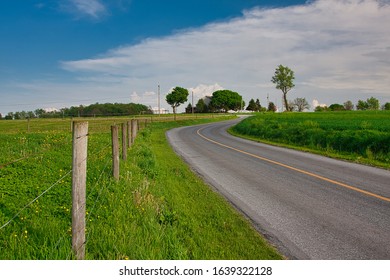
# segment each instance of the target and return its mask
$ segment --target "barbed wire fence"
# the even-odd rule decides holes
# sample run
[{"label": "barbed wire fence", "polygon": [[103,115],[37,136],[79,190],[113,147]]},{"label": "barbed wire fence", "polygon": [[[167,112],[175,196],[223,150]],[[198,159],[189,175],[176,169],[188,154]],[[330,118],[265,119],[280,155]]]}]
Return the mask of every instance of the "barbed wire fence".
[{"label": "barbed wire fence", "polygon": [[[85,237],[86,227],[92,214],[97,207],[102,194],[105,188],[105,184],[100,184],[101,181],[108,168],[110,162],[112,161],[114,166],[115,157],[119,154],[120,145],[116,145],[116,151],[109,145],[103,146],[95,155],[103,154],[111,147],[112,149],[112,157],[107,159],[104,163],[102,168],[98,172],[98,177],[89,190],[89,195],[86,196],[88,149],[87,141],[89,136],[88,129],[88,122],[84,121],[78,122],[74,121],[72,127],[73,142],[72,147],[72,169],[67,171],[56,181],[46,188],[17,211],[4,223],[0,225],[0,232],[12,224],[15,220],[23,212],[45,195],[58,186],[68,177],[72,176],[72,224],[71,228],[72,232],[72,248],[70,248],[66,259],[74,258],[81,259],[85,259],[85,248],[90,236],[90,231]],[[133,120],[121,123],[122,159],[126,159],[127,149],[132,145],[140,127],[140,119],[131,119]],[[30,154],[22,158],[0,165],[0,170],[16,164],[21,161],[26,160],[34,156],[43,154],[50,149],[46,149],[39,152]],[[60,236],[53,246],[54,251],[65,239],[69,238],[69,232],[65,230]],[[119,139],[119,134],[111,133],[112,143]],[[91,200],[94,195],[89,212],[86,212],[86,205],[88,200]],[[112,126],[112,131],[116,129],[119,130],[119,125],[116,124]],[[148,121],[144,120],[142,125],[146,127]],[[82,127],[82,131],[79,131],[79,127]]]}]

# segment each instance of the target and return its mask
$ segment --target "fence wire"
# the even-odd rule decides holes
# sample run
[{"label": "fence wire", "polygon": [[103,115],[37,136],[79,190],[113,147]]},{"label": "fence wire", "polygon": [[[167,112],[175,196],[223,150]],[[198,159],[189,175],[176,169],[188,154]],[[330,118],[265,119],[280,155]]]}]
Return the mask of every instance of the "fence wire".
[{"label": "fence wire", "polygon": [[19,211],[8,221],[3,225],[0,228],[0,230],[4,228],[12,222],[15,218],[19,216],[21,212],[27,208],[37,200],[63,180],[64,178],[70,174],[71,174],[72,170],[71,170],[68,172],[62,177],[48,188],[44,191],[42,193],[27,204]]}]

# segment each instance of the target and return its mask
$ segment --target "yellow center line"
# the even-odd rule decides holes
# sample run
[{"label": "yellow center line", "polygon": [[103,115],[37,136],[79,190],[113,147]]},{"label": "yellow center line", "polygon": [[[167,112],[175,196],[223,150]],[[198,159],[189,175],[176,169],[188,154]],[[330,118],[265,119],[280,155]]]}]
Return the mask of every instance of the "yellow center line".
[{"label": "yellow center line", "polygon": [[368,191],[363,190],[359,188],[346,184],[327,178],[307,171],[290,166],[279,162],[262,157],[242,150],[226,145],[211,139],[201,134],[200,132],[203,128],[197,130],[197,134],[204,139],[215,144],[234,151],[265,161],[285,168],[319,179],[336,185],[358,192],[390,203],[390,198],[385,197]]}]

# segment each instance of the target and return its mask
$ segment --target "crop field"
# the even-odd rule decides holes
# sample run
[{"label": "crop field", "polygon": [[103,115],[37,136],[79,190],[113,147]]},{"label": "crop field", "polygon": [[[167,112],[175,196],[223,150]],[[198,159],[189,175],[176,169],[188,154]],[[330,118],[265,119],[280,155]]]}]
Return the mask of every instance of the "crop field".
[{"label": "crop field", "polygon": [[[86,259],[282,259],[272,246],[268,245],[246,220],[239,215],[227,202],[206,185],[176,156],[165,139],[165,131],[173,127],[214,121],[219,118],[183,120],[175,122],[153,122],[142,128],[134,144],[128,151],[128,161],[121,160],[120,181],[112,180],[111,143],[110,125],[124,123],[124,118],[111,119],[89,119],[87,175],[86,238]],[[71,209],[72,143],[71,120],[43,120],[35,119],[30,121],[0,121],[0,259],[18,260],[57,259],[74,259],[71,242]]]},{"label": "crop field", "polygon": [[390,111],[346,111],[344,112],[289,113],[273,114],[259,114],[245,120],[231,129],[232,133],[260,141],[292,147],[315,152],[334,157],[352,160],[357,162],[375,165],[381,167],[390,168]]}]

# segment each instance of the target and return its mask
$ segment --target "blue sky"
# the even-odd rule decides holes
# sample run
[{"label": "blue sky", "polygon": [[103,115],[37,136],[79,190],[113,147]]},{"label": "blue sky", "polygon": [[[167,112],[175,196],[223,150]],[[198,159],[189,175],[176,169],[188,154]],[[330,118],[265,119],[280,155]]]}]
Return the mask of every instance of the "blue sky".
[{"label": "blue sky", "polygon": [[312,104],[328,104],[375,97],[383,103],[390,102],[390,30],[390,0],[328,0],[304,1],[219,0],[156,1],[146,0],[1,0],[0,6],[0,112],[4,115],[10,111],[33,110],[39,108],[59,108],[83,104],[111,102],[137,102],[153,107],[157,106],[157,85],[161,84],[163,96],[174,86],[186,87],[194,92],[196,99],[222,88],[234,90],[242,94],[247,102],[252,98],[259,98],[264,106],[268,93],[271,100],[281,106],[281,95],[270,81],[276,66],[282,64],[291,67],[296,73],[296,86],[290,93],[290,99],[303,96]]}]

